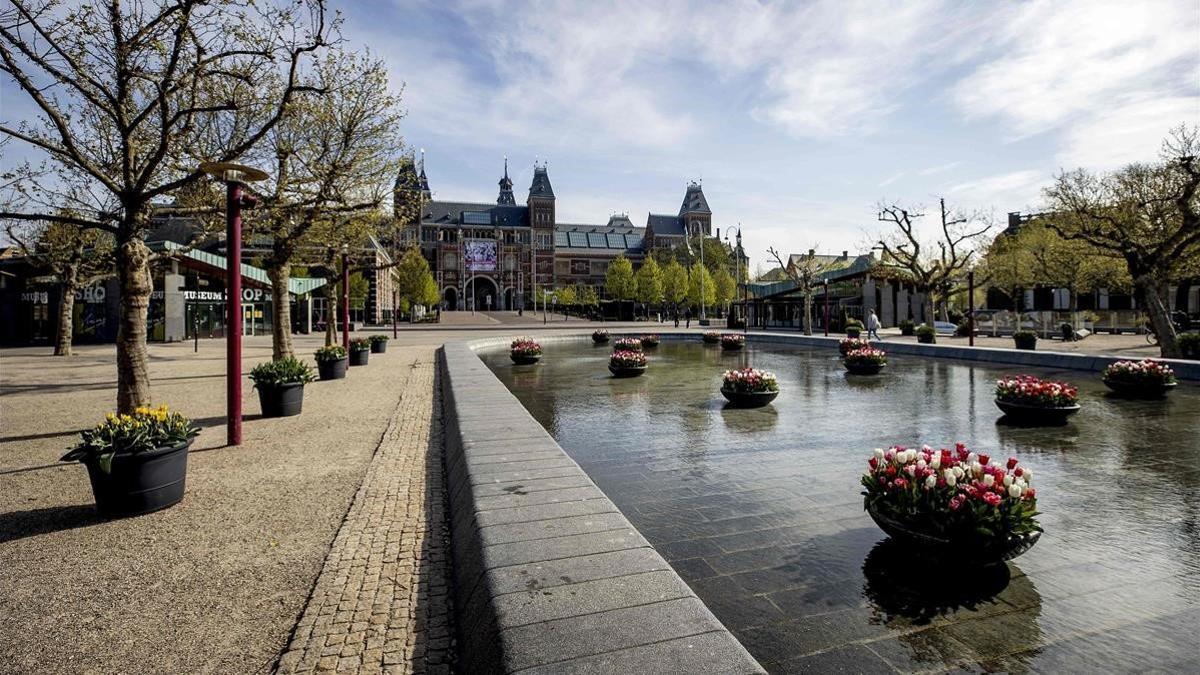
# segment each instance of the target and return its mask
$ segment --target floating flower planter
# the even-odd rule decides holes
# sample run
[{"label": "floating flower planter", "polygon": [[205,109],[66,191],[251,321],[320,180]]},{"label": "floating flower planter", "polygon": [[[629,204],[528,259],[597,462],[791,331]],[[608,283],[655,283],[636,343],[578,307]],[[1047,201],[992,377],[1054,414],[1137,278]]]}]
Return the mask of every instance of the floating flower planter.
[{"label": "floating flower planter", "polygon": [[542,353],[542,349],[539,343],[528,337],[518,337],[511,342],[510,349],[510,357],[514,364],[519,365],[531,365],[536,363],[541,359]]},{"label": "floating flower planter", "polygon": [[734,333],[721,334],[720,341],[721,346],[724,351],[739,351],[745,347],[745,336]]},{"label": "floating flower planter", "polygon": [[373,353],[386,353],[389,338],[384,335],[373,335],[369,337],[370,343],[370,351]]},{"label": "floating flower planter", "polygon": [[302,411],[304,388],[305,384],[316,379],[310,367],[306,364],[293,358],[286,358],[257,365],[251,372],[250,376],[258,393],[263,417],[269,418],[299,415]]},{"label": "floating flower planter", "polygon": [[871,375],[878,374],[887,364],[886,352],[868,347],[850,351],[844,356],[843,363],[848,372],[857,375]]},{"label": "floating flower planter", "polygon": [[651,334],[641,336],[641,343],[644,348],[655,348],[659,346],[660,342],[660,337],[656,334]]},{"label": "floating flower planter", "polygon": [[1113,391],[1124,396],[1139,398],[1160,398],[1177,386],[1177,381],[1172,369],[1167,365],[1152,359],[1146,359],[1139,361],[1119,361],[1109,365],[1103,372],[1103,383]]},{"label": "floating flower planter", "polygon": [[365,338],[357,338],[350,341],[349,360],[349,366],[365,366],[369,364],[369,357],[371,349],[371,345],[369,339]]},{"label": "floating flower planter", "polygon": [[998,380],[995,391],[995,402],[1008,418],[1021,422],[1035,424],[1061,424],[1069,417],[1080,410],[1076,388],[1064,382],[1049,381],[1026,375],[1019,375]]},{"label": "floating flower planter", "polygon": [[604,344],[608,342],[610,338],[610,336],[607,330],[601,330],[603,329],[594,331],[592,335],[592,339],[595,344]]},{"label": "floating flower planter", "polygon": [[843,357],[851,351],[870,348],[870,343],[868,339],[854,338],[847,338],[839,340],[839,351]]},{"label": "floating flower planter", "polygon": [[610,357],[608,368],[614,377],[621,378],[635,377],[643,374],[647,368],[647,360],[643,351],[614,351]]},{"label": "floating flower planter", "polygon": [[887,450],[877,449],[868,461],[869,468],[862,477],[864,508],[880,528],[892,538],[909,547],[918,557],[923,554],[942,559],[977,565],[997,564],[1028,551],[1039,539],[1042,529],[1037,522],[1036,492],[1031,485],[1032,472],[1019,466],[1016,458],[1011,458],[1003,465],[991,463],[989,455],[972,453],[960,442],[953,451],[925,446],[919,450],[896,446]]},{"label": "floating flower planter", "polygon": [[779,390],[776,376],[770,372],[747,367],[742,369],[730,370],[724,373],[721,390],[722,395],[735,407],[755,408],[765,406],[774,400],[779,395]]},{"label": "floating flower planter", "polygon": [[320,348],[314,353],[314,358],[317,364],[319,380],[332,380],[345,378],[348,366],[348,355],[345,349],[338,345],[331,345]]},{"label": "floating flower planter", "polygon": [[721,334],[716,331],[707,331],[702,334],[702,339],[705,344],[716,344],[720,342],[721,338]]},{"label": "floating flower planter", "polygon": [[643,344],[641,338],[631,337],[623,337],[615,340],[613,344],[614,351],[630,351],[639,352],[643,351]]},{"label": "floating flower planter", "polygon": [[184,496],[188,450],[199,430],[183,415],[171,412],[165,405],[157,408],[139,407],[130,415],[109,414],[104,422],[92,429],[82,433],[80,443],[63,456],[61,461],[80,461],[87,469],[98,512],[105,517],[118,517],[144,514],[166,508],[180,502]]}]

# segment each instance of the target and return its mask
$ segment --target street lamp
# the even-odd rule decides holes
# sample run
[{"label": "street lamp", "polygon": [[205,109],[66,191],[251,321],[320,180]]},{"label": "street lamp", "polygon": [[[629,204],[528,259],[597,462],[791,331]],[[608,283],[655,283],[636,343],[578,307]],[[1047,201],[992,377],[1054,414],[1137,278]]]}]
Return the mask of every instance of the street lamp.
[{"label": "street lamp", "polygon": [[341,248],[341,260],[342,294],[341,316],[343,340],[343,348],[348,352],[350,347],[349,328],[349,280],[348,259],[349,245],[344,243]]},{"label": "street lamp", "polygon": [[[241,309],[241,255],[242,225],[241,210],[253,208],[257,203],[257,198],[252,195],[243,193],[244,182],[264,180],[268,177],[266,173],[256,168],[228,162],[206,162],[199,165],[200,170],[226,183],[227,256],[226,265],[227,357],[227,444],[233,446],[241,445],[242,408],[241,353],[242,340]],[[238,330],[232,330],[236,320]]]},{"label": "street lamp", "polygon": [[823,281],[824,317],[824,334],[827,338],[829,334],[829,281],[826,277]]}]

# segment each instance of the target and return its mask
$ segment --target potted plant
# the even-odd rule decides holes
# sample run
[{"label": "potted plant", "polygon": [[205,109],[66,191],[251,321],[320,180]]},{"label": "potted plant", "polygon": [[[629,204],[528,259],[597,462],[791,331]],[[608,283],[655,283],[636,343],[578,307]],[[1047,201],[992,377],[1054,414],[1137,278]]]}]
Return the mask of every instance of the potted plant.
[{"label": "potted plant", "polygon": [[632,337],[622,337],[614,340],[614,351],[643,351],[643,345],[640,338]]},{"label": "potted plant", "polygon": [[778,397],[779,389],[777,379],[773,373],[749,367],[726,371],[723,376],[721,391],[722,395],[735,407],[744,407],[749,408],[765,406]]},{"label": "potted plant", "polygon": [[845,330],[847,337],[852,338],[859,338],[864,327],[861,321],[857,319],[851,318],[846,321]]},{"label": "potted plant", "polygon": [[299,415],[302,410],[304,385],[316,379],[310,367],[305,363],[294,358],[286,358],[258,364],[249,374],[258,392],[263,417],[281,417]]},{"label": "potted plant", "polygon": [[1103,381],[1110,389],[1119,394],[1135,397],[1148,398],[1161,397],[1178,385],[1173,371],[1168,365],[1152,359],[1144,359],[1140,361],[1118,361],[1109,365],[1103,372]]},{"label": "potted plant", "polygon": [[641,343],[644,348],[655,348],[659,346],[661,340],[659,335],[655,334],[650,334],[641,336]]},{"label": "potted plant", "polygon": [[931,326],[926,324],[922,324],[915,329],[915,333],[917,337],[918,343],[927,344],[932,344],[936,343],[936,330]]},{"label": "potted plant", "polygon": [[613,351],[610,357],[609,368],[614,377],[623,378],[641,376],[647,368],[647,360],[643,351],[627,351]]},{"label": "potted plant", "polygon": [[388,341],[389,340],[388,336],[380,334],[370,335],[370,351],[373,353],[386,353]]},{"label": "potted plant", "polygon": [[924,447],[919,450],[895,446],[887,450],[877,449],[868,461],[868,469],[862,477],[864,508],[883,531],[918,555],[976,565],[996,564],[1020,555],[1035,544],[1043,531],[1037,521],[1036,491],[1031,485],[1032,472],[1019,466],[1017,458],[1009,458],[1005,464],[992,463],[988,455],[972,453],[960,442],[954,451]]},{"label": "potted plant", "polygon": [[1177,343],[1181,352],[1182,358],[1187,359],[1200,360],[1200,332],[1187,332],[1181,333],[1177,336]]},{"label": "potted plant", "polygon": [[325,380],[343,379],[346,375],[348,364],[348,356],[346,350],[339,345],[329,345],[314,351],[314,358],[317,364],[319,379]]},{"label": "potted plant", "polygon": [[844,356],[851,351],[868,348],[870,348],[870,344],[869,340],[861,338],[844,338],[839,341],[839,351],[842,356]]},{"label": "potted plant", "polygon": [[1014,331],[1013,337],[1016,349],[1027,350],[1035,350],[1038,337],[1035,331],[1024,329]]},{"label": "potted plant", "polygon": [[723,351],[740,351],[745,345],[746,340],[744,335],[735,333],[728,333],[720,336],[720,343]]},{"label": "potted plant", "polygon": [[189,419],[163,405],[157,408],[139,407],[131,414],[108,414],[104,422],[81,434],[80,442],[62,457],[60,461],[80,461],[87,469],[97,509],[104,517],[118,517],[144,514],[171,506],[182,500],[184,493],[188,450],[199,429],[193,426]]},{"label": "potted plant", "polygon": [[602,329],[597,329],[592,334],[592,339],[595,344],[603,344],[608,342],[610,338],[609,331]]},{"label": "potted plant", "polygon": [[904,319],[899,322],[898,326],[903,336],[913,336],[915,333],[916,324],[910,319]]},{"label": "potted plant", "polygon": [[1036,423],[1061,423],[1080,410],[1076,388],[1067,383],[1044,380],[1028,375],[1018,375],[1001,379],[996,382],[995,397],[996,405],[1009,417],[1022,421]]},{"label": "potted plant", "polygon": [[871,375],[879,373],[887,364],[886,352],[868,347],[849,351],[843,358],[844,365],[848,372],[857,375]]},{"label": "potted plant", "polygon": [[369,356],[371,349],[371,344],[369,338],[355,338],[350,341],[349,366],[364,366],[369,364]]},{"label": "potted plant", "polygon": [[514,364],[519,365],[531,365],[536,363],[541,359],[542,351],[541,345],[531,338],[527,337],[517,337],[510,343],[510,357]]}]

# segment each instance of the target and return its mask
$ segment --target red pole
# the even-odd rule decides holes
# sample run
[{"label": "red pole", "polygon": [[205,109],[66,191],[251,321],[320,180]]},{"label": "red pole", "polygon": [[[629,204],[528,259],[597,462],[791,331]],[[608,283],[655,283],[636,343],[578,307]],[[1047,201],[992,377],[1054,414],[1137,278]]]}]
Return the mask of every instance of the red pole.
[{"label": "red pole", "polygon": [[343,348],[348,351],[350,346],[349,327],[349,296],[348,287],[349,283],[348,260],[348,254],[343,251],[342,258],[342,297],[341,314],[343,341]]},{"label": "red pole", "polygon": [[227,445],[240,446],[242,438],[242,383],[241,376],[242,322],[241,302],[242,296],[240,267],[241,255],[241,211],[242,185],[235,181],[227,181],[227,308],[228,315],[227,334]]},{"label": "red pole", "polygon": [[968,300],[968,322],[969,346],[973,347],[975,343],[974,336],[974,283],[974,270],[968,271],[968,283],[969,287]]},{"label": "red pole", "polygon": [[[393,289],[393,307],[392,311],[393,317],[393,339],[398,339],[398,290]],[[393,279],[392,283],[395,283]]]},{"label": "red pole", "polygon": [[824,294],[823,292],[824,308],[824,334],[827,338],[829,334],[829,308],[828,285],[827,281],[823,284]]}]

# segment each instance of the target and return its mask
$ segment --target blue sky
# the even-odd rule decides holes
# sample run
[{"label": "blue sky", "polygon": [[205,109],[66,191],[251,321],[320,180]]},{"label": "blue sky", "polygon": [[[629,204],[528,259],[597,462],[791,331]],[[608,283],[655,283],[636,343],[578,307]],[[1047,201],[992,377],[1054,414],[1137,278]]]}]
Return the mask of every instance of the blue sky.
[{"label": "blue sky", "polygon": [[408,111],[403,130],[410,146],[425,149],[429,176],[436,198],[494,201],[504,154],[522,199],[536,158],[549,162],[560,222],[600,223],[620,211],[644,225],[646,212],[677,212],[687,181],[701,178],[718,227],[741,223],[749,254],[760,263],[769,244],[790,252],[816,247],[825,251],[862,250],[881,225],[875,221],[875,204],[882,199],[932,205],[942,195],[952,204],[996,214],[1036,207],[1040,190],[1060,168],[1083,166],[1100,170],[1155,157],[1161,140],[1173,124],[1200,122],[1200,2],[1186,1],[969,3],[926,0],[899,2],[525,2],[411,1],[343,3],[348,36],[385,58]]}]

